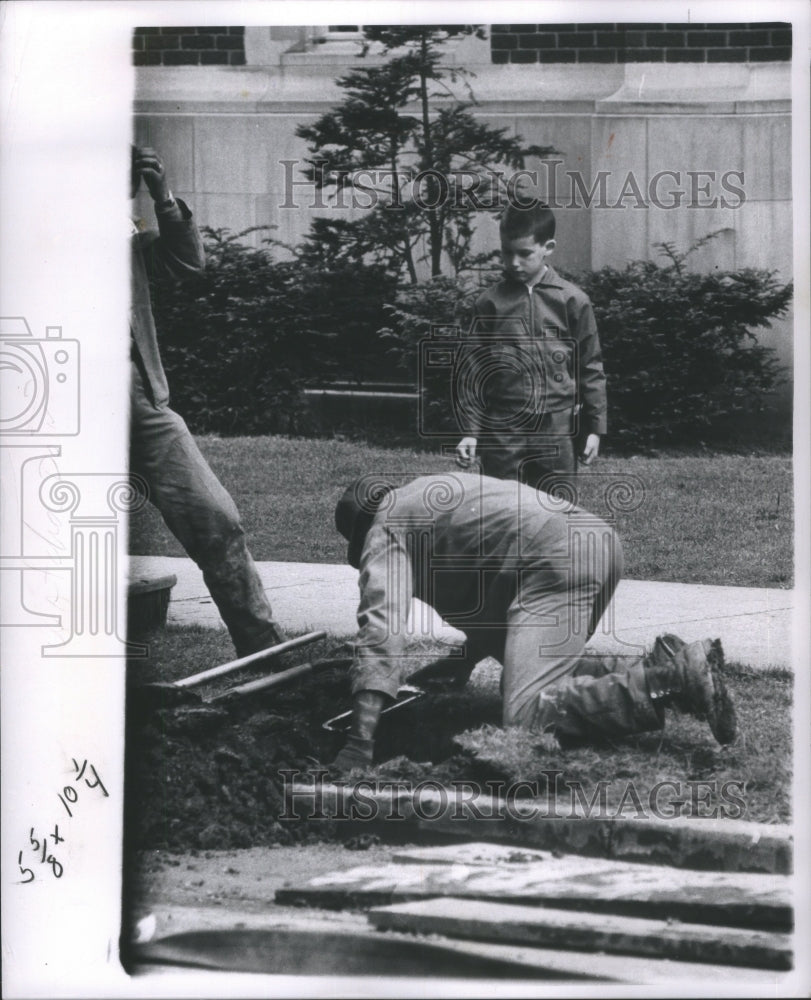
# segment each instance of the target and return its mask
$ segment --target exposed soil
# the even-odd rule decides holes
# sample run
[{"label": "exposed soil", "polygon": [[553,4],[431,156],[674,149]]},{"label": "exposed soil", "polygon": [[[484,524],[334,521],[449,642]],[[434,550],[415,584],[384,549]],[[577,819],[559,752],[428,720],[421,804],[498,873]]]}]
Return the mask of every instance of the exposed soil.
[{"label": "exposed soil", "polygon": [[[128,710],[126,826],[129,850],[222,850],[329,840],[346,842],[370,834],[368,825],[288,817],[283,793],[284,783],[330,761],[342,744],[343,736],[323,729],[323,722],[351,706],[347,672],[337,668],[300,681],[292,687],[213,706],[144,708],[131,697]],[[731,671],[727,682],[738,702],[741,735],[735,745],[725,748],[714,743],[706,723],[670,714],[664,733],[652,733],[606,747],[551,752],[529,734],[497,729],[500,712],[497,664],[480,664],[464,691],[435,692],[387,717],[376,744],[376,766],[367,773],[369,778],[479,782],[486,789],[488,781],[531,782],[542,795],[552,772],[559,772],[561,782],[578,782],[590,795],[599,782],[605,785],[608,805],[620,801],[632,779],[641,795],[658,781],[717,783],[714,791],[700,793],[705,808],[724,803],[719,788],[723,781],[745,782],[746,812],[736,818],[785,823],[790,813],[790,678]],[[762,718],[768,700],[774,714]],[[154,679],[155,675],[141,672],[140,679]]]},{"label": "exposed soil", "polygon": [[[291,815],[283,793],[285,776],[305,774],[331,760],[342,744],[343,735],[325,730],[322,722],[351,707],[349,684],[345,670],[334,668],[286,689],[208,705],[217,687],[202,688],[198,705],[172,707],[170,698],[144,705],[142,685],[152,681],[169,681],[226,660],[231,653],[226,635],[176,628],[150,637],[151,658],[130,666],[131,695],[128,699],[127,726],[123,940],[125,959],[145,917],[155,939],[188,929],[265,926],[270,922],[293,927],[300,921],[324,921],[323,913],[275,904],[275,890],[327,872],[389,859],[392,842],[412,843],[417,831],[409,824],[302,819]],[[619,801],[632,780],[643,792],[658,781],[699,782],[746,781],[747,819],[782,823],[790,817],[790,721],[792,678],[786,674],[754,672],[732,665],[726,678],[737,705],[741,735],[733,746],[723,749],[713,741],[705,722],[670,716],[665,730],[607,747],[551,752],[528,733],[500,730],[499,666],[492,660],[479,665],[463,691],[437,691],[387,717],[376,744],[376,763],[368,778],[477,782],[486,790],[490,781],[529,782],[544,792],[550,773],[581,784],[590,798],[596,785],[605,783],[608,804]],[[335,641],[286,656],[284,666],[335,653]],[[349,930],[366,928],[361,914],[346,912],[329,916]],[[220,690],[249,679],[249,672],[218,682]],[[420,844],[444,841],[419,831]],[[434,658],[435,651],[425,651],[424,662]],[[710,793],[709,806],[718,801],[718,793]]]},{"label": "exposed soil", "polygon": [[[343,734],[325,730],[322,723],[352,706],[346,671],[334,669],[297,683],[295,688],[216,705],[143,708],[138,698],[131,697],[128,718],[127,759],[127,829],[131,847],[177,850],[238,848],[355,836],[355,828],[285,818],[283,781],[319,768],[333,757],[343,743]],[[500,709],[497,682],[472,686],[463,693],[433,694],[389,716],[376,744],[376,758],[389,764],[369,773],[409,779],[471,777],[477,771],[472,759],[453,744],[453,736],[473,726],[497,722]]]}]

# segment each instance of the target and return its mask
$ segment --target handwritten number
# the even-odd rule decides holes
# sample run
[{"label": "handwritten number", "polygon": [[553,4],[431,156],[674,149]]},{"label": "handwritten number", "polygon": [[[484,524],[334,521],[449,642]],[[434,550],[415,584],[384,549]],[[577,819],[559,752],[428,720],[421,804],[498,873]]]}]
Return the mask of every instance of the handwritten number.
[{"label": "handwritten number", "polygon": [[20,869],[21,875],[27,872],[30,876],[30,878],[26,878],[22,880],[22,884],[27,884],[34,881],[35,878],[33,870],[23,867],[21,863],[22,859],[22,849],[18,856],[18,865]]},{"label": "handwritten number", "polygon": [[70,786],[63,787],[64,799],[62,795],[58,795],[69,816],[73,816],[72,812],[67,804],[66,799],[72,803],[75,803],[78,799],[78,793]]},{"label": "handwritten number", "polygon": [[85,782],[89,788],[94,788],[100,786],[103,793],[105,797],[109,797],[109,794],[106,789],[97,773],[95,767],[91,764],[91,769],[96,779],[95,784],[91,784],[86,778]]},{"label": "handwritten number", "polygon": [[[98,774],[94,765],[90,764],[90,768],[96,780],[91,784],[90,780],[85,777],[85,784],[90,788],[100,787],[105,797],[110,797]],[[74,766],[78,773],[74,781],[78,781],[84,774],[87,764],[87,760],[84,761],[80,768],[76,759],[72,758]]]}]

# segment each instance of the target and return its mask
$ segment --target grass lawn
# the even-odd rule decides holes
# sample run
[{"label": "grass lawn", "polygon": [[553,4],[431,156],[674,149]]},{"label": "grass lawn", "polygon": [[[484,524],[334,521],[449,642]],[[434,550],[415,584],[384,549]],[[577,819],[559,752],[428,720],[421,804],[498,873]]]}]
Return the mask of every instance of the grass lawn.
[{"label": "grass lawn", "polygon": [[[739,736],[733,745],[717,746],[706,723],[668,711],[665,729],[602,747],[552,751],[540,749],[530,733],[497,729],[500,713],[499,672],[493,660],[480,663],[463,692],[434,693],[383,720],[378,731],[375,764],[366,777],[440,781],[473,780],[486,788],[490,782],[529,782],[546,798],[546,772],[556,772],[562,816],[572,808],[571,786],[576,784],[588,803],[603,795],[608,814],[616,814],[623,800],[628,815],[656,814],[651,801],[665,817],[673,812],[699,817],[713,814],[769,823],[788,822],[791,817],[791,724],[792,676],[786,672],[750,670],[739,664],[727,664],[724,675],[737,708]],[[195,709],[130,713],[127,806],[133,848],[224,848],[294,842],[307,836],[338,837],[341,832],[326,825],[280,823],[282,770],[302,770],[331,760],[343,739],[323,729],[321,723],[351,706],[348,678],[343,670],[336,669],[273,692],[255,693],[241,700],[212,725]],[[225,632],[177,626],[149,635],[150,659],[130,663],[129,681],[175,680],[231,657],[230,643]],[[335,638],[289,654],[284,666],[329,654],[338,646]],[[205,699],[262,671],[258,667],[196,689]]]},{"label": "grass lawn", "polygon": [[[788,588],[793,585],[793,506],[791,457],[786,455],[714,455],[602,458],[593,471],[580,474],[581,505],[603,517],[611,516],[610,500],[625,552],[625,574],[628,578],[712,584]],[[198,438],[201,450],[238,505],[254,557],[260,560],[339,563],[345,559],[345,544],[333,527],[333,506],[346,484],[362,474],[377,473],[399,477],[454,470],[453,458],[401,449],[383,449],[351,441],[274,438]],[[151,507],[130,518],[130,551],[134,554],[179,556],[185,554]],[[622,483],[630,485],[632,509],[623,510]]]}]

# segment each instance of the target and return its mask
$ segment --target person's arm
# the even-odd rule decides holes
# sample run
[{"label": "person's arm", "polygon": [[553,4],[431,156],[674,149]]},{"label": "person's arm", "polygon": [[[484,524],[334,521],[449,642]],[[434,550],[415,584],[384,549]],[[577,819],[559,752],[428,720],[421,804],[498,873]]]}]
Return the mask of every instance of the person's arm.
[{"label": "person's arm", "polygon": [[155,150],[148,148],[137,148],[134,155],[133,167],[143,180],[153,201],[159,232],[141,234],[140,243],[148,273],[168,273],[176,277],[181,278],[203,272],[205,265],[205,255],[202,240],[189,208],[182,200],[175,199],[170,189],[162,160]]},{"label": "person's arm", "polygon": [[606,380],[596,322],[590,301],[584,296],[581,302],[576,303],[574,321],[578,350],[577,395],[580,405],[581,438],[585,443],[579,460],[585,465],[589,465],[598,457],[601,438],[607,431]]},{"label": "person's arm", "polygon": [[[453,398],[461,412],[456,412],[457,419],[464,435],[455,448],[456,464],[462,468],[468,468],[474,464],[477,458],[478,441],[484,421],[484,416],[478,409],[472,391],[467,391],[466,387],[472,390],[477,382],[477,361],[481,361],[482,344],[480,340],[472,345],[462,342],[459,347],[459,361],[456,367],[456,372],[461,373],[465,380],[464,384],[457,383],[453,388]],[[469,333],[481,334],[487,321],[483,307],[484,295],[475,302]],[[471,350],[476,352],[476,361],[469,359]]]},{"label": "person's arm", "polygon": [[400,684],[402,655],[405,647],[407,621],[413,594],[411,561],[402,534],[390,532],[385,525],[373,524],[368,533],[361,557],[359,584],[361,596],[358,611],[359,632],[354,644],[354,657],[350,675],[353,694],[353,713],[351,730],[345,746],[338,754],[330,767],[336,773],[371,765],[373,756],[375,733],[381,712],[386,703],[395,698]]}]

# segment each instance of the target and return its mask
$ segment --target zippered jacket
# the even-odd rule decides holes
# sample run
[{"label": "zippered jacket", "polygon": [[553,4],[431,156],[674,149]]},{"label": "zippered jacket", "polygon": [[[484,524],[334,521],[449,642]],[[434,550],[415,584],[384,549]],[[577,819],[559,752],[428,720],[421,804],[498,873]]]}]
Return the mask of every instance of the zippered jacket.
[{"label": "zippered jacket", "polygon": [[[522,282],[509,277],[486,290],[476,302],[473,319],[460,363],[457,390],[465,433],[478,438],[489,427],[519,431],[529,428],[534,417],[542,413],[578,412],[581,433],[604,435],[607,429],[606,408],[606,380],[594,313],[588,295],[548,267],[542,278],[531,289]],[[516,423],[530,421],[522,426],[506,426],[514,414]]]}]

